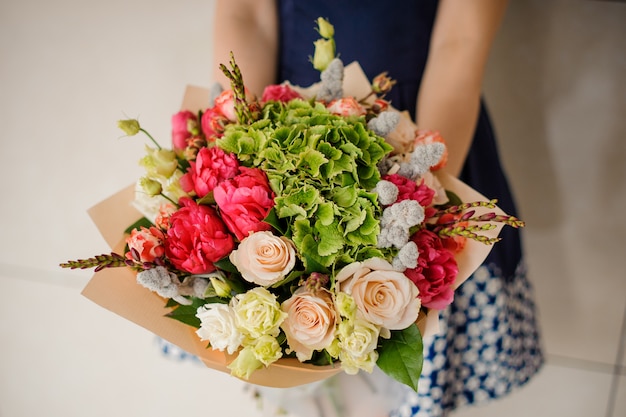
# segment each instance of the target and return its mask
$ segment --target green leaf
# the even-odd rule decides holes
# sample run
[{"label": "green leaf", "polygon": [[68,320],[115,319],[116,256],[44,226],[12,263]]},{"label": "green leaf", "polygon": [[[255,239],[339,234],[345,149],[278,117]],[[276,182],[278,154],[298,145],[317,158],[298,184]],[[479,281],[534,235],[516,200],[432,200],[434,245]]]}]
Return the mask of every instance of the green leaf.
[{"label": "green leaf", "polygon": [[340,227],[337,221],[327,226],[324,225],[319,222],[316,222],[315,229],[319,237],[317,252],[321,257],[327,257],[335,254],[344,247],[345,243],[342,232],[340,231]]},{"label": "green leaf", "polygon": [[170,312],[166,316],[196,328],[199,328],[201,323],[199,319],[196,317],[197,309],[201,306],[209,302],[209,301],[201,299],[194,298],[191,305],[180,305]]},{"label": "green leaf", "polygon": [[155,225],[149,221],[146,217],[143,217],[138,220],[132,224],[124,231],[126,234],[130,234],[132,230],[139,229],[142,227],[150,228],[150,227]]},{"label": "green leaf", "polygon": [[380,346],[378,348],[379,357],[377,361],[377,365],[381,370],[394,379],[410,387],[417,392],[418,390],[418,382],[422,371],[423,359],[423,345],[421,335],[417,326],[414,324],[406,329],[399,331],[391,331],[391,339],[382,339]]}]

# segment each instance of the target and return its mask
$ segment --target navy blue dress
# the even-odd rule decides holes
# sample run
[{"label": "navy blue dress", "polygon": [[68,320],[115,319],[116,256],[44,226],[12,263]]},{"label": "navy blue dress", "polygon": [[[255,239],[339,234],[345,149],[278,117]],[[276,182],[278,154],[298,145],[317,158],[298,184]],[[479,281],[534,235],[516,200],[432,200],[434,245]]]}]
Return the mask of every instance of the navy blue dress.
[{"label": "navy blue dress", "polygon": [[[501,234],[502,241],[496,244],[484,264],[457,292],[453,304],[441,314],[442,333],[427,343],[426,361],[418,395],[407,391],[406,400],[393,415],[440,417],[457,406],[468,403],[479,403],[501,396],[527,381],[540,367],[543,361],[541,352],[531,288],[526,276],[518,230],[506,227]],[[287,80],[297,85],[307,86],[319,81],[319,73],[308,60],[314,51],[313,42],[320,36],[315,30],[317,17],[327,18],[334,26],[338,55],[346,65],[353,61],[359,61],[369,79],[385,71],[398,82],[387,97],[396,108],[415,114],[416,99],[428,52],[430,36],[437,10],[437,1],[429,0],[340,0],[279,0],[280,44],[278,62],[278,83]],[[510,214],[516,214],[514,202],[500,164],[493,130],[486,109],[483,103],[472,144],[461,175],[462,180],[489,198],[498,198],[501,209]]]}]

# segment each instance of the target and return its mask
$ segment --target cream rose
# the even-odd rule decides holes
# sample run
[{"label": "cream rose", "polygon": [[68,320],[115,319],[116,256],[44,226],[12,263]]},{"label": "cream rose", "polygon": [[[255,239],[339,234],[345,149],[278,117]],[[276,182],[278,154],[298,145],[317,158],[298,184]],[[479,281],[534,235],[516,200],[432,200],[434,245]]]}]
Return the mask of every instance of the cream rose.
[{"label": "cream rose", "polygon": [[293,269],[296,259],[295,249],[293,243],[285,237],[278,237],[267,231],[260,231],[250,235],[242,240],[237,249],[230,253],[230,261],[235,265],[246,281],[265,287],[269,286],[281,280]]},{"label": "cream rose", "polygon": [[353,297],[359,311],[365,319],[388,330],[401,330],[406,328],[417,319],[420,307],[419,292],[416,286],[401,272],[394,270],[391,264],[381,258],[372,258],[362,262],[355,262],[342,269],[336,276],[339,291],[347,293]]},{"label": "cream rose", "polygon": [[243,337],[236,326],[234,311],[228,305],[213,303],[198,308],[196,316],[201,320],[201,326],[196,332],[201,340],[205,340],[210,342],[212,348],[222,351],[226,350],[230,354],[235,353],[242,343]]},{"label": "cream rose", "polygon": [[375,349],[377,345],[379,334],[379,330],[377,326],[370,322],[361,318],[357,318],[354,320],[343,321],[339,326],[338,331],[339,344],[341,349],[339,355],[342,369],[348,374],[355,375],[360,368],[371,373],[375,365],[378,358],[378,354]]},{"label": "cream rose", "polygon": [[280,330],[280,326],[285,319],[287,314],[282,311],[276,297],[266,289],[261,287],[256,287],[243,294],[237,295],[231,299],[231,303],[234,313],[237,327],[244,335],[254,339],[259,338],[264,335],[278,336]]},{"label": "cream rose", "polygon": [[302,286],[289,299],[282,303],[282,310],[287,313],[287,317],[281,326],[286,335],[289,346],[301,362],[311,359],[313,351],[323,349],[329,346],[333,340],[337,317],[331,294],[325,290],[313,292]]}]

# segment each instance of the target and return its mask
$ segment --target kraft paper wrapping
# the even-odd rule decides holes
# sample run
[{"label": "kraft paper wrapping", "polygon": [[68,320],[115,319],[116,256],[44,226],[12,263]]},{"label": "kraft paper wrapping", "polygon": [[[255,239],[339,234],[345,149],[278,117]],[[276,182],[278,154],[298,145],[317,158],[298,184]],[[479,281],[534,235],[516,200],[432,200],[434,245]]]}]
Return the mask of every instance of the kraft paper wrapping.
[{"label": "kraft paper wrapping", "polygon": [[[166,300],[138,284],[132,271],[122,267],[104,269],[94,274],[82,292],[84,296],[103,307],[135,323],[201,359],[207,367],[226,373],[231,373],[227,366],[235,357],[225,353],[207,348],[207,344],[199,339],[194,328],[164,315],[171,311],[165,308]],[[124,230],[142,216],[132,205],[135,186],[131,185],[93,207],[88,212],[105,240],[115,253],[124,254]],[[300,363],[297,359],[286,358],[279,360],[268,367],[255,371],[247,382],[258,385],[279,388],[293,387],[323,380],[341,372],[339,365],[321,366]],[[492,247],[487,245],[468,239],[465,249],[456,256],[460,270],[454,287],[465,281],[481,264]],[[346,75],[344,83],[344,94],[362,98],[369,90],[369,83],[357,63],[346,67]],[[487,201],[485,197],[455,178],[445,175],[437,175],[444,187],[456,193],[464,202],[477,201]],[[192,111],[209,107],[209,90],[201,87],[188,86],[183,101],[182,108]],[[420,315],[417,323],[424,336],[435,334],[438,330],[438,311],[432,310],[426,315]],[[493,237],[497,236],[501,226],[486,233]],[[400,147],[408,139],[399,137],[397,143]]]}]

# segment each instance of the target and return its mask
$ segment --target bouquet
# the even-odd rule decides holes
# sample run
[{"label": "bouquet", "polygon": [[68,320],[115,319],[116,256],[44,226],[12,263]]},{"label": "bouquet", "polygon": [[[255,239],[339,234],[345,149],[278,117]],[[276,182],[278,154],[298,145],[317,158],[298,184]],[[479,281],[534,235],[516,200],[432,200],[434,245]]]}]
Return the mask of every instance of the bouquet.
[{"label": "bouquet", "polygon": [[118,125],[130,136],[143,132],[153,141],[141,162],[147,173],[133,186],[91,210],[92,216],[115,251],[111,253],[60,264],[70,268],[95,268],[96,274],[83,294],[200,357],[209,366],[257,384],[286,387],[324,379],[340,371],[352,374],[378,366],[385,373],[416,390],[423,360],[422,333],[436,331],[437,312],[453,301],[454,289],[481,264],[502,225],[520,227],[524,223],[499,211],[493,200],[487,200],[454,178],[436,172],[446,163],[446,144],[437,132],[418,130],[406,115],[393,109],[384,97],[395,82],[384,73],[369,83],[356,64],[346,67],[335,55],[332,24],[320,18],[313,66],[321,71],[321,82],[307,89],[285,84],[268,86],[259,100],[248,93],[234,57],[223,69],[232,86],[208,99],[206,90],[189,88],[183,109],[172,117],[172,148],[164,148],[135,120],[121,120]]}]

